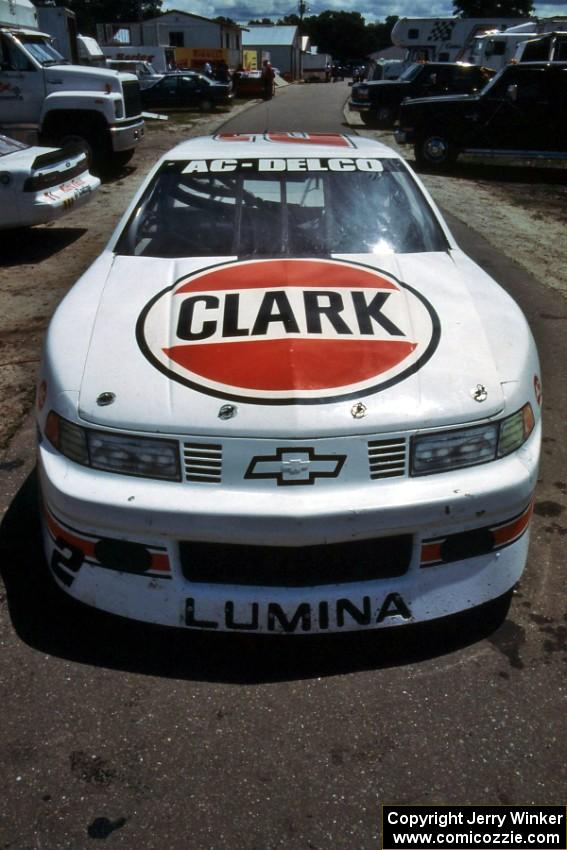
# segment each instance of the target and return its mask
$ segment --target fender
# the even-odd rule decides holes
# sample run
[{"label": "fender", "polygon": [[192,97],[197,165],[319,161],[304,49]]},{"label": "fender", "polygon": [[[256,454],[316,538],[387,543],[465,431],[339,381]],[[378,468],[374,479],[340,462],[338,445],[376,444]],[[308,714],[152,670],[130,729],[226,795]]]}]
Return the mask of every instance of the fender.
[{"label": "fender", "polygon": [[123,97],[118,93],[96,93],[85,91],[57,91],[47,95],[42,106],[40,121],[42,126],[47,116],[54,111],[73,111],[78,110],[100,113],[108,126],[116,123],[115,102],[121,103]]}]

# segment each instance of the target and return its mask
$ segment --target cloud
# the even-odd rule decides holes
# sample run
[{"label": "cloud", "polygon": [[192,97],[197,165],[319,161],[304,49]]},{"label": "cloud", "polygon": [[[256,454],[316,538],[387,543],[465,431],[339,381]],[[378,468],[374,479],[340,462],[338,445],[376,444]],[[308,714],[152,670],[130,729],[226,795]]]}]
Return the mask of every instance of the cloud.
[{"label": "cloud", "polygon": [[[316,15],[326,10],[359,11],[368,22],[383,20],[389,15],[396,15],[400,17],[450,17],[453,12],[452,0],[387,0],[380,4],[380,14],[376,13],[376,3],[372,0],[312,0],[308,4],[308,15]],[[208,17],[225,16],[245,25],[251,19],[271,18],[275,20],[291,13],[297,13],[297,4],[292,0],[226,0],[211,3],[206,0],[165,0],[163,9],[172,8]],[[565,9],[565,0],[546,0],[545,3],[535,3],[535,14],[541,17],[550,17]]]}]

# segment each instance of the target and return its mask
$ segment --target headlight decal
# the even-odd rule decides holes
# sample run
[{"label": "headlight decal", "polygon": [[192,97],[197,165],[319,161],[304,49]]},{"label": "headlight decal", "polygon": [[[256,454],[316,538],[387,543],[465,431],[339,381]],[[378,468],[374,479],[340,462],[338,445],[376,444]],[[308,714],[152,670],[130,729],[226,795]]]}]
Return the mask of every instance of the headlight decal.
[{"label": "headlight decal", "polygon": [[[166,547],[130,541],[124,541],[90,534],[73,528],[54,516],[46,506],[44,512],[46,526],[54,547],[50,563],[51,569],[59,580],[67,586],[71,586],[81,568],[84,564],[130,574],[163,579],[172,579],[171,566]],[[129,563],[120,563],[119,557],[122,547],[139,552],[142,556],[137,564],[130,559]],[[105,557],[111,546],[115,546],[114,557]]]},{"label": "headlight decal", "polygon": [[480,425],[415,435],[412,439],[411,454],[411,476],[422,476],[475,466],[504,457],[519,449],[527,440],[535,428],[535,418],[531,404],[528,402],[521,408],[505,418]]},{"label": "headlight decal", "polygon": [[487,554],[499,550],[516,542],[528,529],[533,511],[534,500],[532,496],[530,502],[522,512],[501,523],[441,537],[422,540],[420,566],[426,568]]}]

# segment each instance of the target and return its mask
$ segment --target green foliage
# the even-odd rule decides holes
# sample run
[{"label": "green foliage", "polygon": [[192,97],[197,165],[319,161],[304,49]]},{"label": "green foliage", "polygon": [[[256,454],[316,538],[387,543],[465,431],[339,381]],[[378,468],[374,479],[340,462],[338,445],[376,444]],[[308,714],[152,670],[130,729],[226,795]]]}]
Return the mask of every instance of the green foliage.
[{"label": "green foliage", "polygon": [[389,16],[384,23],[378,23],[366,24],[365,20],[359,12],[332,11],[328,10],[318,15],[305,18],[303,22],[303,33],[310,36],[311,43],[318,46],[320,52],[330,53],[337,60],[356,59],[362,59],[374,51],[391,45],[391,30],[398,16]]},{"label": "green foliage", "polygon": [[96,24],[106,22],[132,22],[156,16],[162,11],[163,0],[66,0],[65,5],[76,13],[79,32],[89,35],[96,35]]},{"label": "green foliage", "polygon": [[533,3],[529,0],[453,0],[454,11],[464,17],[529,17],[534,10]]},{"label": "green foliage", "polygon": [[274,21],[269,18],[263,17],[265,18],[259,19],[250,20],[248,23],[250,25],[274,25]]}]

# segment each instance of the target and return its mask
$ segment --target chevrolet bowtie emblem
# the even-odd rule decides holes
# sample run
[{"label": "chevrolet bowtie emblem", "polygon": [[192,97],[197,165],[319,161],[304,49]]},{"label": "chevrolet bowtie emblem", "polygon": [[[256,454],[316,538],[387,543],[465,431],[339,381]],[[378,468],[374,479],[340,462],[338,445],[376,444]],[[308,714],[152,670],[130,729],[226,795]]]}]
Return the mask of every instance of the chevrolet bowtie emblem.
[{"label": "chevrolet bowtie emblem", "polygon": [[317,455],[312,447],[301,447],[296,448],[280,447],[273,456],[257,456],[252,459],[245,473],[245,479],[275,479],[278,486],[295,485],[313,485],[318,478],[335,478],[339,476],[346,459],[346,455]]}]

